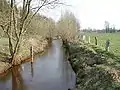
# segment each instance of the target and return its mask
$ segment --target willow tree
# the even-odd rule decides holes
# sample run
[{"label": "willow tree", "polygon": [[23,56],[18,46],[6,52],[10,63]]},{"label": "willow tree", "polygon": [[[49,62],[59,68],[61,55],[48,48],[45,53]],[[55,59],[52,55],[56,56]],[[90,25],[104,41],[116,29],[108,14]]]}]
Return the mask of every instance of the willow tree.
[{"label": "willow tree", "polygon": [[[33,17],[42,9],[48,8],[52,8],[58,5],[59,4],[61,4],[59,0],[7,0],[8,2],[8,8],[7,12],[2,19],[2,23],[0,23],[0,25],[2,29],[7,36],[9,41],[9,49],[11,61],[13,64],[14,60],[14,57],[17,53],[19,49],[20,44],[22,37],[25,32],[27,27],[30,23]],[[31,15],[29,15],[31,11],[32,12],[34,13]],[[19,1],[21,2],[18,2]]]},{"label": "willow tree", "polygon": [[55,22],[53,19],[49,18],[45,17],[47,16],[37,14],[32,20],[27,29],[26,30],[26,35],[28,36],[35,35],[39,35],[44,37],[45,35],[45,37],[48,36],[48,37],[53,36],[54,33],[53,32],[55,29]]},{"label": "willow tree", "polygon": [[57,31],[59,35],[62,35],[60,36],[64,39],[70,39],[74,37],[79,29],[80,29],[80,25],[78,21],[72,12],[67,12],[69,11],[65,12],[65,14],[63,14],[57,24]]}]

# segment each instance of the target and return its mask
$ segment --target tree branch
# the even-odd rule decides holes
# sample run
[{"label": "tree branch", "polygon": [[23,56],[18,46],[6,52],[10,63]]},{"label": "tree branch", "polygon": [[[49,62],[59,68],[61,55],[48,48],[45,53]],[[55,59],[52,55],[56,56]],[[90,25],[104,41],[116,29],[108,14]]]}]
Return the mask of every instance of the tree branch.
[{"label": "tree branch", "polygon": [[[13,22],[15,33],[16,38],[18,41],[19,38],[18,37],[16,24],[15,15],[15,11],[13,11]],[[14,38],[14,40],[15,40],[15,39]]]},{"label": "tree branch", "polygon": [[42,7],[48,6],[54,4],[54,5],[57,4],[62,4],[64,3],[59,3],[58,0],[54,0],[50,2],[47,2],[47,0],[44,0],[41,6],[36,7],[33,9],[37,9],[35,13],[33,14],[26,25],[26,27],[23,32],[24,33],[25,32],[27,27],[30,23],[33,18],[38,12]]},{"label": "tree branch", "polygon": [[30,10],[30,5],[32,0],[27,0],[26,7],[25,7],[27,12],[23,20],[24,22],[26,20],[29,14]]}]

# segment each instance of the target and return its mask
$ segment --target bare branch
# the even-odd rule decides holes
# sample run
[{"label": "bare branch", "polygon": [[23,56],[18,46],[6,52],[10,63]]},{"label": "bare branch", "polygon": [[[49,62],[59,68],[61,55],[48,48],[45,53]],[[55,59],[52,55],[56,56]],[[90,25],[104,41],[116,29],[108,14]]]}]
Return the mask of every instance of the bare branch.
[{"label": "bare branch", "polygon": [[[20,27],[19,39],[23,31],[22,30],[23,30],[23,26],[25,21],[25,22],[29,14],[30,11],[30,5],[32,0],[27,0],[24,10],[25,10],[23,13],[23,15],[21,19],[21,26]],[[25,2],[22,3],[25,4]],[[27,13],[25,11],[27,11]],[[24,17],[24,15],[26,16]],[[24,5],[23,6],[24,6]],[[26,15],[25,14],[26,14]],[[24,18],[23,17],[24,17]]]},{"label": "bare branch", "polygon": [[26,20],[29,14],[30,10],[30,5],[32,0],[27,0],[26,7],[25,7],[27,12],[23,20],[24,22]]},{"label": "bare branch", "polygon": [[44,4],[48,1],[46,0],[45,0],[42,5],[38,7],[37,11],[32,15],[31,19],[35,16],[42,7],[46,5]]},{"label": "bare branch", "polygon": [[[10,0],[10,5],[9,9],[10,7],[9,11],[10,9],[9,15],[10,13],[8,20],[9,18],[7,25],[6,22],[5,23],[3,19],[3,23],[5,24],[1,25],[0,26],[5,33],[7,34],[9,41],[9,50],[13,60],[14,56],[18,51],[20,44],[22,36],[22,35],[27,28],[27,27],[30,23],[31,21],[34,17],[40,10],[42,8],[49,7],[53,8],[57,6],[55,5],[62,4],[64,3],[59,3],[59,0],[39,0],[40,2],[38,6],[39,7],[34,8],[30,8],[32,7],[31,4],[32,6],[32,1],[35,1],[33,0],[22,0],[22,4],[21,8],[22,7],[20,20],[19,22],[21,23],[17,23],[18,18],[16,16],[18,15],[17,10],[17,6],[15,2],[16,1],[18,0]],[[36,11],[32,12],[33,13],[32,16],[29,17],[30,11],[31,10],[35,9],[34,10]],[[16,41],[14,46],[13,43],[14,43],[13,40],[14,40]]]},{"label": "bare branch", "polygon": [[[37,9],[33,15],[31,17],[26,25],[26,27],[28,26],[33,18],[39,11],[41,8],[46,6],[46,7],[50,5],[52,6],[53,3],[53,7],[55,5],[62,4],[64,4],[57,1],[59,0],[53,0],[49,2],[46,1],[48,0],[44,0],[41,6],[39,6],[31,9]],[[27,29],[25,28],[23,32],[23,34],[26,30]]]},{"label": "bare branch", "polygon": [[33,18],[38,12],[45,4],[47,0],[45,0],[42,4],[37,10],[31,17],[26,25],[26,27],[23,32],[24,33],[25,32],[27,27],[30,23]]},{"label": "bare branch", "polygon": [[4,32],[4,27],[5,26],[1,25],[0,26]]},{"label": "bare branch", "polygon": [[[15,17],[15,11],[13,11],[13,20],[14,24],[13,22],[15,33],[15,35],[18,41],[19,38],[17,32],[16,22]],[[13,40],[15,40],[14,38]]]}]

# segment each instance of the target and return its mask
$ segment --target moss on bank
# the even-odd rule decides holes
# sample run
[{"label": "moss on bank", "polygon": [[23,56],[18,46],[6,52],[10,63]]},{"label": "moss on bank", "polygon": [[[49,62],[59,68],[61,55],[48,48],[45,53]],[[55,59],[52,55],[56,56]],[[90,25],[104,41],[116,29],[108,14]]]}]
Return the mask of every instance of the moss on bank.
[{"label": "moss on bank", "polygon": [[100,49],[95,46],[92,46],[88,44],[81,42],[79,43],[70,43],[70,54],[69,59],[74,70],[77,76],[77,80],[76,89],[74,90],[120,90],[120,68],[116,65],[119,65],[118,59],[116,60],[115,56],[109,56],[110,53],[104,51]]}]

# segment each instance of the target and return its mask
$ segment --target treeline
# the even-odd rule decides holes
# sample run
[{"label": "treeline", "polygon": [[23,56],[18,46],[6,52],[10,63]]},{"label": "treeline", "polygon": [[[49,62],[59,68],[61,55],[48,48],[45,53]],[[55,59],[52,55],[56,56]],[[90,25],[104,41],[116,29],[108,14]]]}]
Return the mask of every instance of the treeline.
[{"label": "treeline", "polygon": [[106,29],[83,29],[80,31],[85,32],[89,32],[87,33],[93,32],[102,33],[115,33],[120,32],[120,30],[118,29],[114,29],[116,30],[109,29],[109,32],[108,31],[106,32]]},{"label": "treeline", "polygon": [[[26,27],[25,30],[24,36],[38,35],[45,36],[47,32],[48,33],[51,29],[52,31],[55,27],[55,23],[53,19],[49,18],[48,18],[45,16],[38,14],[37,14],[33,17],[31,21],[29,21],[30,17],[35,13],[32,11],[31,10],[28,16],[28,19],[26,20],[24,28],[25,27]],[[0,25],[3,27],[0,27],[0,37],[6,37],[7,39],[7,36],[3,29],[3,28],[7,23],[9,18],[10,8],[9,2],[8,2],[5,0],[1,0],[0,3]],[[14,17],[17,17],[16,23],[20,23],[19,19],[20,15],[18,15],[22,13],[21,9],[22,11],[21,7],[17,8],[17,7],[15,8],[16,16]],[[17,24],[17,28],[20,28],[19,25],[20,24]],[[14,36],[14,30],[13,32],[13,38]],[[30,22],[29,23],[29,24],[26,23]]]},{"label": "treeline", "polygon": [[116,25],[109,25],[111,24],[107,21],[105,21],[104,28],[105,29],[92,29],[90,28],[81,30],[84,32],[92,32],[105,33],[113,33],[120,32],[120,29],[116,29],[115,26]]},{"label": "treeline", "polygon": [[[52,8],[59,5],[60,1],[61,0],[35,0],[37,1],[31,0],[22,0],[19,6],[18,0],[0,0],[0,39],[5,38],[8,40],[8,46],[11,59],[12,60],[13,60],[22,45],[21,43],[26,39],[28,39],[34,36],[41,37],[39,36],[46,37],[53,37],[57,35],[58,35],[65,39],[70,39],[74,37],[78,29],[80,28],[78,20],[76,18],[73,13],[69,12],[66,11],[61,17],[58,22],[56,22],[52,19],[38,13],[41,9],[50,8]],[[35,7],[33,4],[36,2]]]},{"label": "treeline", "polygon": [[[39,14],[39,13],[34,16],[30,22],[29,25],[25,24],[25,28],[26,27],[24,35],[29,36],[34,35],[49,36],[55,36],[59,34],[60,35],[65,38],[65,37],[67,38],[71,36],[76,34],[77,30],[79,30],[80,26],[78,21],[74,15],[74,14],[68,11],[65,12],[65,13],[61,15],[60,20],[59,18],[58,22],[56,22],[51,18],[49,18],[43,15]],[[10,8],[9,2],[8,2],[5,0],[1,0],[0,3],[0,25],[3,25],[4,26],[6,22],[7,22],[9,18]],[[15,10],[16,8],[15,12],[16,10],[16,17],[19,17],[19,13],[23,12],[20,10],[22,10],[21,7],[17,8],[16,6]],[[0,27],[0,37],[7,37],[6,33],[2,30],[2,27]],[[30,11],[28,18],[26,21],[26,24],[28,20],[29,22],[29,17],[30,17],[35,13],[32,11]],[[18,18],[17,24],[18,23],[20,23]],[[17,27],[19,28],[19,24]]]}]

